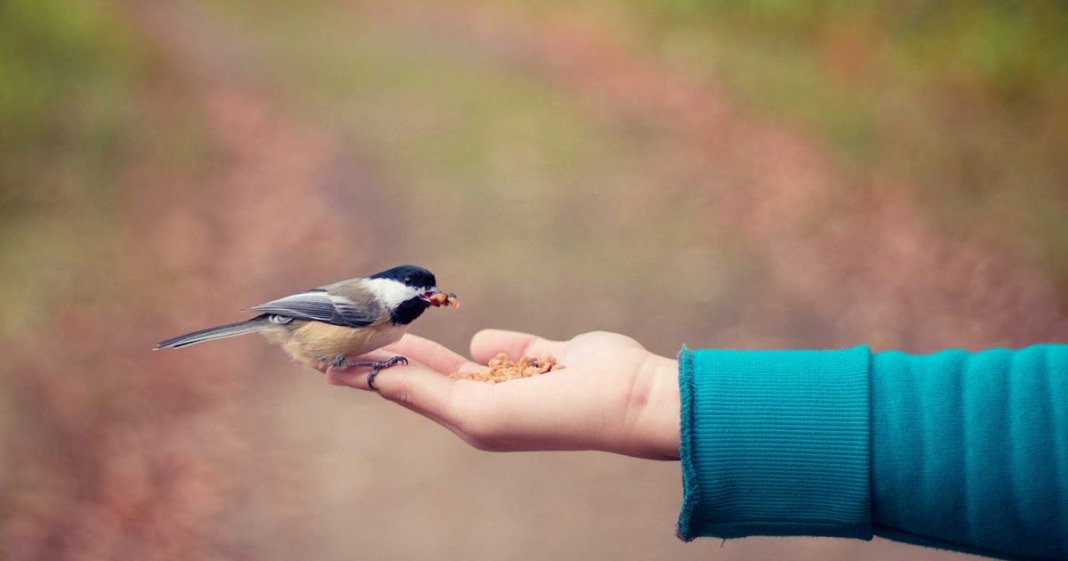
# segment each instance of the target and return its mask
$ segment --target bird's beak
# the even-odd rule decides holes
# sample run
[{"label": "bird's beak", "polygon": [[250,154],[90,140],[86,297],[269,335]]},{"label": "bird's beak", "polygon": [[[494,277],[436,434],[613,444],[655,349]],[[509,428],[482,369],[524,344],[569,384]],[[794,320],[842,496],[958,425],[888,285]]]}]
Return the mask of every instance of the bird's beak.
[{"label": "bird's beak", "polygon": [[442,291],[436,287],[431,287],[423,293],[419,295],[419,298],[429,303],[433,304],[435,299],[435,295],[442,294]]},{"label": "bird's beak", "polygon": [[437,307],[449,307],[447,306],[459,307],[459,301],[454,293],[445,293],[436,287],[432,287],[419,296],[420,298],[427,302],[432,306]]}]

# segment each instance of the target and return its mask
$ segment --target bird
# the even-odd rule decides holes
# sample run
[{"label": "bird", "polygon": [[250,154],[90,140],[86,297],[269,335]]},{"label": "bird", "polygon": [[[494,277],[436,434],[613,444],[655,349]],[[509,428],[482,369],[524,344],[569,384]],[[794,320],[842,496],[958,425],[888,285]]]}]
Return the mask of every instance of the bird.
[{"label": "bird", "polygon": [[382,369],[409,362],[402,356],[394,356],[383,361],[353,359],[397,341],[405,334],[411,324],[429,307],[460,306],[455,294],[442,292],[437,286],[436,278],[430,270],[414,265],[402,265],[368,276],[345,280],[300,292],[248,308],[259,315],[245,321],[212,327],[177,336],[158,343],[153,350],[185,347],[208,341],[258,332],[271,343],[279,345],[294,359],[310,367],[320,369],[330,366],[337,368],[369,367],[368,386],[376,390],[374,379]]}]

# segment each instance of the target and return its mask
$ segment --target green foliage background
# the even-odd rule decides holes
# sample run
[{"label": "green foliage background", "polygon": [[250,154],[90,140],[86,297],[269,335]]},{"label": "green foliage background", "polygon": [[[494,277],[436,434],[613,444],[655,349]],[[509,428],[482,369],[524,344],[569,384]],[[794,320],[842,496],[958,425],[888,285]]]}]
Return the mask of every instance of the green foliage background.
[{"label": "green foliage background", "polygon": [[145,71],[144,47],[114,12],[114,6],[93,0],[78,3],[59,0],[5,0],[0,3],[0,270],[0,292],[9,304],[0,322],[0,334],[42,325],[48,294],[64,294],[75,264],[92,259],[96,251],[107,242],[110,206],[134,116],[134,94]]}]

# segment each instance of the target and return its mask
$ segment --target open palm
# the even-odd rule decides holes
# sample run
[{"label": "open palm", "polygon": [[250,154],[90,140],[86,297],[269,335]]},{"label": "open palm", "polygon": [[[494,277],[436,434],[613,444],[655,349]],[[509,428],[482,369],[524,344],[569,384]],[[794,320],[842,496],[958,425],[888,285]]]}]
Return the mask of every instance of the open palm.
[{"label": "open palm", "polygon": [[[679,399],[676,361],[652,354],[628,336],[603,332],[585,333],[565,342],[551,341],[530,334],[486,329],[473,337],[471,344],[472,361],[430,340],[411,335],[375,354],[379,355],[398,354],[409,358],[409,364],[384,370],[374,381],[381,395],[445,426],[478,449],[500,451],[537,450],[601,450],[654,459],[678,459],[679,438]],[[497,384],[448,378],[448,373],[481,371],[490,359],[502,352],[513,358],[555,356],[564,368],[537,376]],[[367,390],[367,371],[330,369],[326,371],[329,382]]]}]

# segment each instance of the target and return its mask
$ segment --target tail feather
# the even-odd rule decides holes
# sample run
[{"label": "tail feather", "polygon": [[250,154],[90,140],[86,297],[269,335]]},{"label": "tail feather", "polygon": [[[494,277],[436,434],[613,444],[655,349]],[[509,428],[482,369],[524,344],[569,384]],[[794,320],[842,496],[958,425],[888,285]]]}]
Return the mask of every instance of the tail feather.
[{"label": "tail feather", "polygon": [[185,334],[165,340],[157,344],[154,350],[170,348],[179,348],[207,341],[235,336],[258,331],[268,322],[265,314],[246,321],[213,327]]}]

